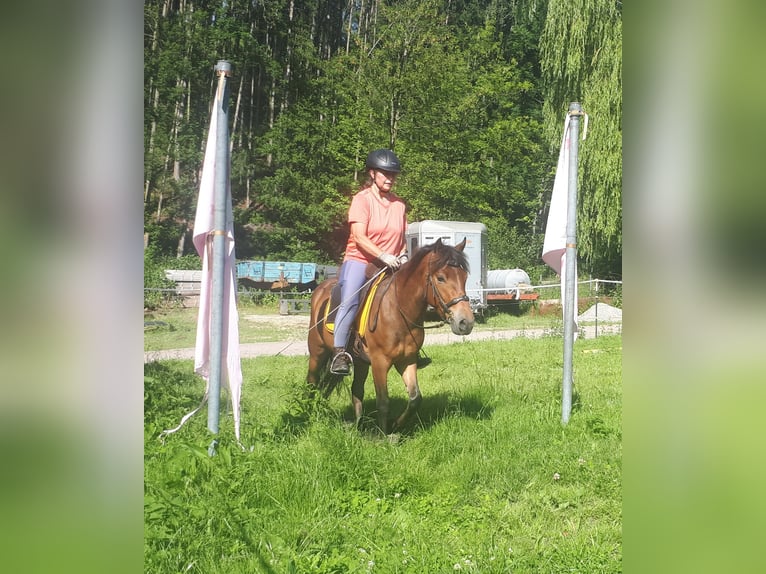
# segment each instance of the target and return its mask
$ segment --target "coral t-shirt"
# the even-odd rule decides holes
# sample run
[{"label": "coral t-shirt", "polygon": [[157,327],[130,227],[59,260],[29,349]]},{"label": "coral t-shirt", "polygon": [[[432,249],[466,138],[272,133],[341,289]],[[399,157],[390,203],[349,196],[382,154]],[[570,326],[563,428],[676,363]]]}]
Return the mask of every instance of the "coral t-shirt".
[{"label": "coral t-shirt", "polygon": [[[404,201],[392,192],[387,193],[385,198],[377,198],[371,188],[367,187],[358,192],[352,199],[348,215],[349,224],[358,223],[366,223],[366,235],[376,245],[385,252],[396,256],[402,252],[405,246],[406,218],[406,207]],[[354,260],[364,262],[370,262],[362,251],[358,249],[352,233],[350,233],[346,249],[344,260]]]}]

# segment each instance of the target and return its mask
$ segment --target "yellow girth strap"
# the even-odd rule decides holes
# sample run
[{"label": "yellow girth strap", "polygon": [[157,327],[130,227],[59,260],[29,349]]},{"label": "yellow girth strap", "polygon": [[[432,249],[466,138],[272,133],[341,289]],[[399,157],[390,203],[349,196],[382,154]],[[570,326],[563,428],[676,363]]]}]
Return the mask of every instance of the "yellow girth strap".
[{"label": "yellow girth strap", "polygon": [[385,273],[381,273],[372,285],[364,302],[361,313],[359,323],[359,334],[362,338],[365,335],[368,323],[368,319],[373,300],[377,289],[379,285],[386,275]]},{"label": "yellow girth strap", "polygon": [[324,319],[325,328],[330,334],[334,334],[334,323],[329,322],[329,317],[331,305],[331,299],[328,299],[325,306]]},{"label": "yellow girth strap", "polygon": [[[370,288],[366,297],[362,304],[359,325],[359,335],[364,336],[365,335],[372,302],[377,289],[382,280],[385,278],[386,274],[381,273],[376,279]],[[324,317],[324,322],[326,330],[330,333],[334,333],[334,323],[329,322],[330,307],[331,307],[329,300],[325,308]]]}]

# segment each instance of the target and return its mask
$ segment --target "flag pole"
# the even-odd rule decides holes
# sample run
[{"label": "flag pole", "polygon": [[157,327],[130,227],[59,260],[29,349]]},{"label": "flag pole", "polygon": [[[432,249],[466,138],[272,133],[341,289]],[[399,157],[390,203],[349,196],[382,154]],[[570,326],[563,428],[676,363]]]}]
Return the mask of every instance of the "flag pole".
[{"label": "flag pole", "polygon": [[567,210],[566,235],[566,243],[564,311],[564,338],[562,396],[562,423],[567,424],[570,418],[572,403],[573,360],[573,348],[575,328],[576,284],[576,220],[577,198],[578,164],[578,136],[580,115],[583,115],[581,104],[577,102],[571,102],[569,108],[570,125]]},{"label": "flag pole", "polygon": [[[221,390],[223,333],[226,241],[227,237],[226,224],[229,168],[228,121],[228,99],[227,78],[231,73],[231,63],[222,60],[217,62],[215,69],[218,76],[218,84],[214,104],[214,111],[217,115],[214,193],[214,211],[212,277],[211,293],[210,362],[208,409],[208,428],[211,433],[218,434],[219,430],[220,396]],[[210,448],[212,453],[215,449],[215,440]]]}]

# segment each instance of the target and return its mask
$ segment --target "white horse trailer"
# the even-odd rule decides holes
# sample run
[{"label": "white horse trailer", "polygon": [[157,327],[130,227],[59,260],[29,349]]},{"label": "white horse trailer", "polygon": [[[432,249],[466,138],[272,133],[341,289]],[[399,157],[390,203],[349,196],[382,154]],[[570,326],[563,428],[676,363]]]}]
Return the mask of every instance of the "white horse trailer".
[{"label": "white horse trailer", "polygon": [[407,229],[406,238],[408,250],[411,254],[418,247],[434,243],[440,238],[444,244],[455,246],[465,238],[466,242],[464,252],[468,259],[470,270],[466,283],[466,293],[470,300],[471,306],[474,311],[482,311],[487,305],[487,301],[485,288],[487,284],[487,228],[483,223],[469,222],[425,220],[420,222],[410,223]]}]

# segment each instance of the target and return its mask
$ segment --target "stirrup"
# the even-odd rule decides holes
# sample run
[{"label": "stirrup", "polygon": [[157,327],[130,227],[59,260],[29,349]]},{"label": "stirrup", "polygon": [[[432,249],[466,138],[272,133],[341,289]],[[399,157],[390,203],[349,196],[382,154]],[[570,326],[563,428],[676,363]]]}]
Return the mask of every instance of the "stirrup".
[{"label": "stirrup", "polygon": [[[334,355],[331,361],[330,366],[330,373],[332,374],[345,376],[350,374],[351,366],[353,360],[351,356],[348,352],[344,350]],[[336,361],[340,362],[344,360],[342,359],[345,358],[345,364],[343,364],[343,369],[334,368]]]}]

